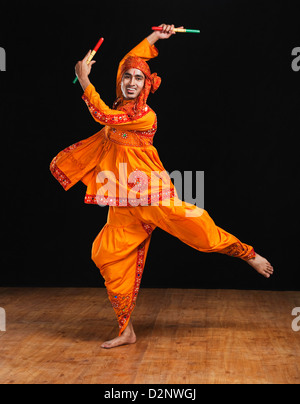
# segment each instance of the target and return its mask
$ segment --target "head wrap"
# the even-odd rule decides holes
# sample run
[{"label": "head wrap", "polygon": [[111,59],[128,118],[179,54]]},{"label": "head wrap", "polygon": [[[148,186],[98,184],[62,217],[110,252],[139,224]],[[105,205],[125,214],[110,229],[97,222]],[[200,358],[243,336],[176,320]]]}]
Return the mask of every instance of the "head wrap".
[{"label": "head wrap", "polygon": [[[155,73],[151,74],[151,71],[147,63],[142,59],[138,57],[133,56],[129,56],[125,61],[122,67],[120,76],[121,80],[117,84],[117,99],[114,104],[113,108],[115,109],[122,110],[128,114],[133,118],[144,110],[150,91],[153,93],[158,89],[161,83],[161,78]],[[124,73],[132,68],[140,70],[144,74],[145,78],[145,82],[144,87],[141,92],[139,96],[135,99],[129,102],[124,99],[121,88],[121,83]]]}]

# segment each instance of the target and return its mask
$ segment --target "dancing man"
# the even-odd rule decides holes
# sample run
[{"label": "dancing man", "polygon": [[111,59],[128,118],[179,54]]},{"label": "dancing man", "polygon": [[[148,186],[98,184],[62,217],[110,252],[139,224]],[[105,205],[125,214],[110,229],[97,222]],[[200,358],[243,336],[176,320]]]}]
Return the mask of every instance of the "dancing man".
[{"label": "dancing man", "polygon": [[100,132],[61,151],[53,160],[50,167],[52,173],[66,191],[81,180],[87,187],[85,202],[109,207],[107,223],[93,243],[92,258],[104,278],[109,298],[116,313],[119,325],[119,334],[115,339],[103,343],[102,347],[108,349],[137,342],[131,319],[132,313],[135,307],[152,234],[157,226],[199,251],[208,253],[217,252],[239,258],[251,265],[256,271],[268,279],[273,273],[273,267],[267,260],[255,252],[253,247],[242,242],[233,235],[218,227],[206,211],[179,199],[175,188],[163,165],[153,144],[153,139],[157,129],[157,118],[155,113],[147,104],[148,96],[159,88],[161,80],[156,73],[151,74],[147,61],[158,56],[158,51],[155,44],[158,40],[170,38],[174,33],[174,25],[161,24],[162,31],[155,31],[124,57],[120,63],[117,74],[117,97],[112,109],[105,104],[90,81],[89,76],[94,62],[87,64],[90,51],[76,66],[76,73],[84,93],[82,97],[95,120],[105,127]]}]

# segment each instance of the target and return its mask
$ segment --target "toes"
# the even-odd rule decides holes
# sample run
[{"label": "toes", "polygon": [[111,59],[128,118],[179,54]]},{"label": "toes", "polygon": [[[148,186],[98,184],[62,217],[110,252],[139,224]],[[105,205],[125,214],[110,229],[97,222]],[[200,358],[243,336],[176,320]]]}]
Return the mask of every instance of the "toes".
[{"label": "toes", "polygon": [[268,278],[272,277],[270,276],[273,275],[273,270],[269,268],[266,268],[264,271],[265,276]]},{"label": "toes", "polygon": [[108,342],[104,342],[101,346],[101,348],[109,349],[112,348],[113,344],[114,343]]},{"label": "toes", "polygon": [[274,270],[274,269],[270,262],[267,261],[265,267],[265,272],[270,273],[268,274],[273,274]]}]

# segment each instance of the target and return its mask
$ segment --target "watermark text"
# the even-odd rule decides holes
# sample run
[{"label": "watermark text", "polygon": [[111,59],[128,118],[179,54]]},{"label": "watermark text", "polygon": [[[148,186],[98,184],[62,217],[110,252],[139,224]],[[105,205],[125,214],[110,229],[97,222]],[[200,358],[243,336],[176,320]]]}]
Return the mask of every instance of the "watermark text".
[{"label": "watermark text", "polygon": [[292,64],[292,68],[294,72],[299,72],[300,70],[300,47],[295,47],[292,51],[292,56],[297,56],[293,59]]},{"label": "watermark text", "polygon": [[6,53],[4,48],[0,47],[0,71],[6,71]]},{"label": "watermark text", "polygon": [[111,206],[150,206],[148,205],[156,206],[161,202],[162,206],[171,206],[171,202],[175,206],[183,206],[182,197],[186,204],[185,213],[187,217],[199,217],[203,214],[204,208],[204,171],[198,171],[194,173],[191,171],[185,171],[183,176],[180,171],[175,171],[169,174],[167,171],[160,171],[144,172],[139,170],[135,170],[129,174],[128,170],[127,163],[120,163],[117,174],[111,171],[102,171],[98,173],[96,178],[97,188],[97,193],[95,200],[99,206],[105,206],[109,204]]},{"label": "watermark text", "polygon": [[292,316],[296,316],[292,323],[292,327],[293,331],[298,332],[300,331],[300,307],[295,307],[292,311]]},{"label": "watermark text", "polygon": [[4,309],[0,307],[0,332],[6,332],[6,313]]}]

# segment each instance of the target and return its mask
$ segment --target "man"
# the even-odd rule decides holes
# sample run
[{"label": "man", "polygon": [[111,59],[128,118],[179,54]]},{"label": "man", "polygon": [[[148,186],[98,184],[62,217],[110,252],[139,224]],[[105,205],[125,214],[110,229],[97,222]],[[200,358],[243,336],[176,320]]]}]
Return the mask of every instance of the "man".
[{"label": "man", "polygon": [[152,74],[146,61],[157,56],[158,52],[154,44],[160,39],[167,39],[174,35],[174,25],[162,24],[162,32],[154,32],[124,57],[119,66],[117,77],[117,98],[112,110],[104,103],[89,80],[89,75],[95,61],[87,66],[88,53],[84,59],[76,64],[76,73],[84,92],[83,97],[94,119],[105,126],[99,133],[73,145],[59,153],[51,162],[51,171],[66,191],[81,179],[87,186],[85,202],[110,206],[107,223],[101,231],[93,244],[92,258],[104,278],[109,297],[118,319],[120,331],[118,337],[104,343],[102,347],[108,349],[137,342],[131,319],[131,315],[135,306],[152,234],[155,228],[159,227],[178,238],[185,243],[202,252],[217,252],[240,258],[248,263],[265,277],[269,278],[273,272],[273,267],[267,260],[256,253],[253,248],[217,226],[206,211],[195,206],[179,200],[176,191],[159,158],[157,151],[153,145],[153,138],[157,128],[156,113],[146,104],[150,91],[154,93],[159,87],[161,80],[156,73]]}]

